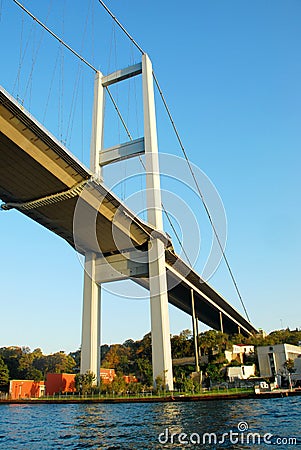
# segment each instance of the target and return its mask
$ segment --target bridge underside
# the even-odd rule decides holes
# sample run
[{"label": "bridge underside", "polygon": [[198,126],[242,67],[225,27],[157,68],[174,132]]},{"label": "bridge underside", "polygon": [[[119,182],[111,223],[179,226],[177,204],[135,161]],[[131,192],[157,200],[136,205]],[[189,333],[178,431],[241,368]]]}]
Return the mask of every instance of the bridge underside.
[{"label": "bridge underside", "polygon": [[[153,228],[138,218],[111,192],[99,181],[93,180],[91,172],[80,162],[57,140],[10,96],[2,87],[0,93],[0,198],[9,206],[13,207],[63,238],[73,247],[82,253],[87,250],[101,253],[106,257],[119,253],[123,242],[126,251],[129,233],[133,245],[141,250],[148,248],[148,244]],[[255,333],[256,329],[218,293],[207,283],[202,281],[197,273],[186,265],[174,252],[171,241],[163,233],[159,233],[166,244],[166,264],[170,303],[189,314],[192,314],[191,301],[191,288],[194,293],[196,315],[200,321],[213,328],[219,330],[221,326],[221,313],[223,332],[236,334],[239,330],[244,335]],[[82,189],[86,180],[89,195],[84,200],[88,209],[96,218],[96,235],[97,243],[83,233],[78,247],[74,240],[74,215],[78,199],[76,188]],[[133,280],[146,288],[150,286],[147,278],[142,276]],[[112,222],[116,213],[120,208],[122,212],[112,228]],[[118,233],[119,248],[117,248],[112,229]]]}]

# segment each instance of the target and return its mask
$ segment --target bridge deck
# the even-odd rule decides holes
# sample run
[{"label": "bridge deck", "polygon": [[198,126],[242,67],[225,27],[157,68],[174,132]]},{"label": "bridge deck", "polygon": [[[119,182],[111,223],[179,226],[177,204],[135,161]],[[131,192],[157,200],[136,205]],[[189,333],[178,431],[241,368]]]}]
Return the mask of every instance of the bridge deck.
[{"label": "bridge deck", "polygon": [[[115,228],[118,232],[119,246],[128,242],[128,229],[133,245],[141,249],[146,248],[153,228],[138,218],[102,183],[93,179],[91,172],[78,160],[1,87],[0,92],[0,197],[6,204],[10,204],[21,212],[63,238],[72,246],[83,253],[83,248],[102,252],[106,257],[119,251],[113,238],[112,221],[118,208],[124,212],[119,216]],[[220,311],[223,316],[223,330],[228,333],[237,333],[239,326],[242,334],[248,335],[257,331],[250,323],[207,283],[202,281],[197,273],[186,265],[175,253],[171,242],[164,233],[158,233],[166,242],[166,257],[167,277],[169,288],[169,302],[187,313],[191,314],[191,289],[194,290],[196,314],[200,320],[212,328],[220,329]],[[73,229],[74,215],[79,195],[71,191],[77,186],[83,186],[86,180],[90,196],[85,200],[89,205],[90,211],[96,218],[96,243],[92,237],[87,238],[86,233],[81,236],[80,247],[74,241]],[[61,196],[60,201],[51,202],[47,197],[66,192],[69,193]],[[148,289],[148,278],[133,279]],[[24,203],[46,198],[43,202],[24,205]]]}]

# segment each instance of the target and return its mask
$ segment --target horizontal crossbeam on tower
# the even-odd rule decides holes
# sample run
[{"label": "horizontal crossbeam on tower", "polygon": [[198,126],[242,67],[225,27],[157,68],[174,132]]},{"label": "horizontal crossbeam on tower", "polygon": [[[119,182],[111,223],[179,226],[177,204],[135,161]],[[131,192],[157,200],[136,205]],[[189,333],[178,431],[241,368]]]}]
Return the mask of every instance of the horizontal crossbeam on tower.
[{"label": "horizontal crossbeam on tower", "polygon": [[113,73],[110,74],[102,77],[102,85],[103,87],[107,87],[118,82],[122,81],[127,79],[138,75],[142,73],[142,65],[143,64],[139,63],[132,66],[126,67],[128,68],[118,70]]},{"label": "horizontal crossbeam on tower", "polygon": [[146,278],[149,276],[148,263],[148,253],[137,250],[133,250],[96,259],[96,266],[95,281],[98,283],[103,283],[132,278],[138,278],[142,277]]},{"label": "horizontal crossbeam on tower", "polygon": [[141,155],[145,152],[144,142],[144,138],[139,138],[134,140],[105,149],[100,151],[99,162],[100,166],[104,166],[113,162],[117,162]]}]

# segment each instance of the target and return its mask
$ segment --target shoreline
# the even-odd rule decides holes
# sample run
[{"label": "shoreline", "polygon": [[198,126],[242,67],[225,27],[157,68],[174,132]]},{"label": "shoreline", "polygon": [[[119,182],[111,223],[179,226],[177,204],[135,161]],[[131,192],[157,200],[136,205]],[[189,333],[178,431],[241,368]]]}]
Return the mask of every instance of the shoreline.
[{"label": "shoreline", "polygon": [[10,399],[1,399],[0,404],[36,404],[34,405],[43,404],[89,404],[102,403],[106,404],[123,403],[146,403],[179,402],[211,401],[214,400],[229,400],[252,399],[284,398],[286,397],[299,396],[301,395],[301,390],[296,391],[282,390],[281,391],[263,392],[258,394],[254,393],[240,393],[218,394],[188,395],[182,395],[174,396],[170,395],[163,397],[152,397],[102,398],[62,398],[53,399],[41,398],[19,399],[12,400]]}]

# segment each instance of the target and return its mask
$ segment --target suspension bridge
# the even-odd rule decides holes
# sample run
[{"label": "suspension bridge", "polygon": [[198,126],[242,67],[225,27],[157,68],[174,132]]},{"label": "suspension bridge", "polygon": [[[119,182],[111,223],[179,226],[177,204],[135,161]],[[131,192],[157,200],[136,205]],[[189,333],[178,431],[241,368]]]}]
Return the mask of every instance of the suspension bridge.
[{"label": "suspension bridge", "polygon": [[[95,69],[94,96],[90,164],[89,169],[77,158],[13,97],[1,86],[0,93],[0,196],[3,202],[2,209],[7,210],[14,208],[29,217],[65,240],[77,251],[85,256],[83,315],[82,322],[81,372],[91,371],[99,377],[100,361],[100,307],[101,287],[103,283],[128,279],[132,280],[150,291],[151,328],[153,361],[153,377],[164,376],[166,387],[173,390],[173,383],[168,308],[168,302],[192,316],[193,330],[196,337],[198,320],[217,330],[231,334],[240,333],[247,336],[257,332],[256,328],[175,252],[172,240],[163,230],[163,217],[160,184],[155,105],[154,100],[154,81],[158,85],[149,56],[141,50],[141,62],[105,75]],[[144,136],[109,148],[104,148],[103,143],[104,118],[105,114],[104,99],[109,86],[135,76],[142,77]],[[147,222],[141,219],[107,187],[103,179],[102,168],[106,165],[141,155],[145,155],[145,163],[147,194]]]}]

